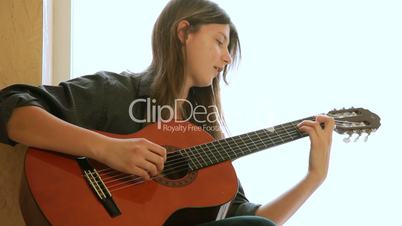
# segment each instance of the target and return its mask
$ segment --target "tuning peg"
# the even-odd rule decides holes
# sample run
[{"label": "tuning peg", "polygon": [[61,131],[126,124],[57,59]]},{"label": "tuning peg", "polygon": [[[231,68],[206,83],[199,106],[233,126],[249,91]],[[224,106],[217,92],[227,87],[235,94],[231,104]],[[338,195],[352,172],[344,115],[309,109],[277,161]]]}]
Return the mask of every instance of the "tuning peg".
[{"label": "tuning peg", "polygon": [[357,136],[354,140],[354,142],[357,142],[359,139],[362,133],[362,131],[354,130],[353,129],[353,133],[356,134],[357,134]]},{"label": "tuning peg", "polygon": [[351,136],[353,135],[349,134],[349,136],[344,138],[343,140],[345,143],[349,143],[351,140]]},{"label": "tuning peg", "polygon": [[354,140],[354,142],[357,142],[361,135],[362,134],[358,134],[358,135]]},{"label": "tuning peg", "polygon": [[367,142],[368,138],[370,135],[372,131],[366,131],[367,135],[364,139],[364,142]]},{"label": "tuning peg", "polygon": [[367,142],[368,138],[370,134],[366,134],[368,135],[364,138],[364,142]]}]

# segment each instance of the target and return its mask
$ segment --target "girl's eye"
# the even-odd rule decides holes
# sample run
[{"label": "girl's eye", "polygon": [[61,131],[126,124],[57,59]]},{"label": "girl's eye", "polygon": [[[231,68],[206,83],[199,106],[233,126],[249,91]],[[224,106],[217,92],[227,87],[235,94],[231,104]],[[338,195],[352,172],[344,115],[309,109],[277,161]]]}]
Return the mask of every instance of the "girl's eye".
[{"label": "girl's eye", "polygon": [[216,40],[221,47],[223,44],[223,42],[217,39],[218,40]]}]

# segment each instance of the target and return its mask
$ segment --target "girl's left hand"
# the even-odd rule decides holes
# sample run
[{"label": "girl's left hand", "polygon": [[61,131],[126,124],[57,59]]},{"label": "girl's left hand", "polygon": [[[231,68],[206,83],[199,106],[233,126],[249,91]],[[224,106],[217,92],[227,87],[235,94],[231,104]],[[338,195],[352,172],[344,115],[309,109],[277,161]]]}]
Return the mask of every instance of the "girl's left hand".
[{"label": "girl's left hand", "polygon": [[[298,124],[299,130],[308,134],[310,138],[311,144],[309,163],[309,176],[317,180],[318,183],[322,183],[325,179],[327,175],[328,171],[329,164],[330,152],[332,141],[332,135],[335,124],[334,119],[328,116],[323,115],[316,116],[316,121],[306,120]],[[324,123],[324,128],[321,127],[320,123]]]}]

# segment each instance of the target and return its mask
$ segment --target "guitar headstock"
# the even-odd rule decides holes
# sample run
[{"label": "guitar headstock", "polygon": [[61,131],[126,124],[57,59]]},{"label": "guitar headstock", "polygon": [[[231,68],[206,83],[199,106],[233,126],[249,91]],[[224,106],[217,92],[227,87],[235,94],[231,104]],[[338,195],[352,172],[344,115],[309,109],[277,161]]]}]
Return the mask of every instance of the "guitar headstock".
[{"label": "guitar headstock", "polygon": [[345,108],[338,110],[335,109],[327,113],[327,115],[334,118],[336,123],[335,131],[340,134],[347,134],[350,136],[344,139],[345,142],[349,142],[352,135],[354,134],[358,134],[358,136],[355,140],[356,142],[363,132],[367,134],[365,140],[366,142],[367,138],[371,133],[376,131],[381,125],[380,121],[380,117],[376,114],[366,109],[362,108],[352,108],[354,107],[346,109]]}]

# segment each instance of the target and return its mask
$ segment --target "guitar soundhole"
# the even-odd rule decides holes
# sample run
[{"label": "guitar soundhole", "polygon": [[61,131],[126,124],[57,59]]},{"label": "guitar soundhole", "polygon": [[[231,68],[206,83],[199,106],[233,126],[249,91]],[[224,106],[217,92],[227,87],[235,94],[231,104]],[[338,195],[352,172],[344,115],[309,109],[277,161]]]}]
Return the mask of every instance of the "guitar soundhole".
[{"label": "guitar soundhole", "polygon": [[167,186],[175,187],[179,187],[184,186],[190,183],[196,178],[197,172],[190,172],[188,164],[188,159],[183,155],[179,152],[176,152],[176,148],[170,147],[166,147],[168,151],[167,159],[165,163],[164,169],[162,173],[163,177],[156,177],[155,181]]},{"label": "guitar soundhole", "polygon": [[166,178],[170,179],[175,180],[182,178],[187,175],[187,174],[189,170],[188,163],[187,159],[178,152],[168,153],[167,159],[163,173],[164,174]]}]

